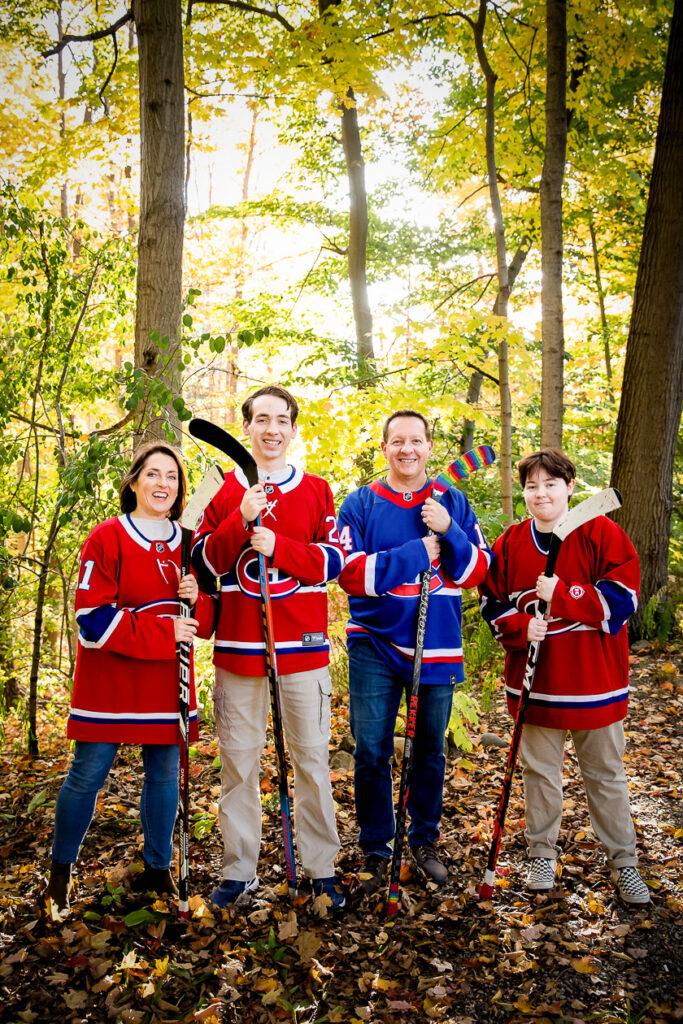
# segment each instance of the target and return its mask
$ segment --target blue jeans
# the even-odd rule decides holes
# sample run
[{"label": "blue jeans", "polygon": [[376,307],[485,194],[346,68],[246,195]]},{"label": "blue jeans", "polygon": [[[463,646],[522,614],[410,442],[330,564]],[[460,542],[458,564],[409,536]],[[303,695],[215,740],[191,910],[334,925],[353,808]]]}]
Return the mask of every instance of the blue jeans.
[{"label": "blue jeans", "polygon": [[[99,791],[105,782],[113,763],[119,744],[115,743],[76,741],[74,757],[67,776],[61,788],[56,805],[52,858],[61,863],[74,863],[93,816]],[[144,778],[140,803],[140,815],[144,838],[143,854],[145,860],[152,868],[163,869],[170,867],[172,853],[172,839],[178,804],[178,784],[179,748],[177,744],[167,745],[143,744],[142,751]]]},{"label": "blue jeans", "polygon": [[[355,757],[355,804],[360,833],[359,845],[365,854],[377,853],[388,858],[392,855],[390,844],[395,832],[394,804],[392,785],[391,758],[394,752],[394,728],[402,694],[410,689],[410,682],[391,671],[369,640],[355,640],[349,650],[350,725],[356,742]],[[427,842],[437,842],[440,832],[439,825],[442,813],[445,769],[444,740],[450,716],[454,686],[448,685],[426,685],[420,687],[408,802],[409,819],[408,842],[413,848]]]}]

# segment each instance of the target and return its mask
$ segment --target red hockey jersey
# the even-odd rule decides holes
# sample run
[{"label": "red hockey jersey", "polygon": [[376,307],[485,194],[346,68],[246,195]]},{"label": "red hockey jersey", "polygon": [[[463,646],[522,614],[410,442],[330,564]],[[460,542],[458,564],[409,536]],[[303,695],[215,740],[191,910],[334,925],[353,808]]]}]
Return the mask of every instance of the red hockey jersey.
[{"label": "red hockey jersey", "polygon": [[[172,619],[180,614],[176,567],[180,567],[181,528],[169,521],[172,537],[166,541],[147,539],[129,516],[123,515],[100,523],[89,535],[82,550],[75,606],[79,632],[79,646],[72,700],[67,729],[69,738],[88,741],[169,744],[179,742],[179,671]],[[212,634],[214,601],[201,592],[192,615],[200,621],[199,636],[208,637]],[[195,689],[192,675],[190,706],[190,739],[198,738]]]},{"label": "red hockey jersey", "polygon": [[[268,561],[274,633],[278,672],[283,674],[316,669],[329,663],[326,583],[337,576],[343,564],[331,489],[323,479],[290,466],[271,475],[259,474],[269,500],[260,522],[277,534],[274,553]],[[204,512],[193,547],[193,563],[202,581],[220,579],[220,609],[215,639],[214,664],[242,676],[266,676],[265,645],[260,599],[258,555],[248,544],[251,526],[244,522],[239,508],[248,482],[240,468],[227,475],[223,487]]]},{"label": "red hockey jersey", "polygon": [[[560,729],[576,730],[600,728],[626,717],[628,696],[628,646],[625,622],[637,607],[639,583],[638,554],[624,531],[609,519],[600,516],[571,533],[562,544],[555,571],[559,579],[552,598],[548,632],[540,647],[526,719],[529,724]],[[510,713],[514,716],[521,689],[527,654],[527,629],[536,607],[536,579],[544,571],[550,534],[538,533],[532,519],[511,527],[493,544],[494,561],[480,590],[482,614],[505,649],[506,696]]]}]

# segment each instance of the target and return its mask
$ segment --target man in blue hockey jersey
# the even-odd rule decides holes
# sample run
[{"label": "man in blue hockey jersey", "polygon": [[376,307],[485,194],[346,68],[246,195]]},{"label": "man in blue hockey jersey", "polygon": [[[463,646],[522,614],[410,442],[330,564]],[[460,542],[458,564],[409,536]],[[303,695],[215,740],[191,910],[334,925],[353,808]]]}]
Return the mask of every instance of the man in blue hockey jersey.
[{"label": "man in blue hockey jersey", "polygon": [[432,485],[425,468],[432,449],[431,429],[424,415],[412,410],[397,410],[384,422],[382,450],[388,464],[387,477],[357,489],[344,500],[339,515],[340,540],[348,557],[338,581],[349,596],[350,618],[348,625],[350,720],[355,742],[355,803],[364,863],[360,881],[366,894],[378,891],[385,879],[395,827],[391,769],[394,729],[401,698],[411,679],[420,588],[419,575],[431,567],[430,601],[427,622],[408,805],[410,817],[408,840],[414,860],[424,877],[442,885],[449,875],[437,852],[445,770],[444,739],[449,720],[454,687],[464,679],[461,634],[461,587],[475,587],[484,579],[491,559],[490,551],[465,495],[450,487],[439,502],[431,497]]}]

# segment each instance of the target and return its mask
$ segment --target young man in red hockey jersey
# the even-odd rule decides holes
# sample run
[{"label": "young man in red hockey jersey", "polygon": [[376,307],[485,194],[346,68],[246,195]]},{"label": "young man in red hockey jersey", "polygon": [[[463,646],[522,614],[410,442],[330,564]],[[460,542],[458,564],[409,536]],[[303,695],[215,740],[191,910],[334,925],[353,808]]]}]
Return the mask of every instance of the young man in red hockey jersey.
[{"label": "young man in red hockey jersey", "polygon": [[[256,873],[261,837],[260,760],[265,738],[269,698],[259,583],[258,553],[265,555],[268,564],[283,723],[294,771],[294,813],[298,850],[304,874],[311,878],[314,893],[328,895],[334,909],[344,905],[344,897],[334,883],[334,865],[339,846],[328,765],[331,698],[326,583],[337,576],[343,563],[332,494],[325,480],[287,464],[287,448],[297,433],[298,403],[284,388],[274,385],[258,389],[242,406],[244,434],[250,438],[252,454],[259,468],[259,483],[250,488],[240,468],[227,475],[224,486],[204,514],[193,549],[193,561],[201,575],[220,578],[220,612],[215,636],[214,661],[216,668],[214,699],[221,763],[220,824],[224,843],[223,880],[211,894],[212,903],[222,908],[258,885]],[[257,515],[261,516],[261,526],[252,527]]]},{"label": "young man in red hockey jersey", "polygon": [[[542,892],[554,887],[562,809],[562,767],[565,739],[570,732],[580,766],[593,828],[605,848],[613,882],[621,898],[630,905],[648,904],[649,893],[637,870],[636,836],[631,817],[627,782],[622,763],[628,694],[628,648],[626,622],[637,606],[639,582],[638,554],[622,529],[602,515],[573,531],[563,543],[552,579],[543,575],[552,529],[566,512],[575,483],[575,467],[562,452],[548,448],[521,459],[518,470],[530,519],[510,527],[493,545],[494,561],[481,589],[483,615],[506,650],[505,673],[508,710],[515,715],[525,669],[528,642],[542,640],[520,746],[520,757],[524,771],[526,831],[530,864],[526,885],[529,891]],[[536,598],[548,602],[546,619],[535,618]]]}]

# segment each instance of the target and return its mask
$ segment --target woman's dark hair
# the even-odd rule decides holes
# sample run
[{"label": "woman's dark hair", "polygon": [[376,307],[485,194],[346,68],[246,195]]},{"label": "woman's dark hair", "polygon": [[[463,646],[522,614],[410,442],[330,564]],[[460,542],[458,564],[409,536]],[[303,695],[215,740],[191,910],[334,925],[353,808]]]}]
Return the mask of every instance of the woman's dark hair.
[{"label": "woman's dark hair", "polygon": [[292,426],[296,424],[298,413],[298,405],[293,395],[283,387],[279,385],[267,385],[260,388],[248,397],[242,405],[242,410],[243,420],[248,424],[252,422],[253,408],[253,404],[256,399],[264,395],[268,395],[280,398],[285,401],[289,413]]},{"label": "woman's dark hair", "polygon": [[184,508],[187,491],[187,477],[182,456],[179,450],[171,445],[162,441],[151,441],[140,445],[133,454],[133,458],[130,466],[120,485],[119,494],[120,506],[123,513],[132,513],[136,510],[137,501],[136,496],[131,486],[138,478],[150,456],[159,453],[173,458],[178,468],[178,491],[175,502],[169,511],[168,516],[171,520],[178,520]]},{"label": "woman's dark hair", "polygon": [[576,473],[575,466],[564,453],[557,449],[549,447],[525,456],[518,464],[519,479],[523,488],[528,478],[537,474],[543,468],[551,477],[561,478],[568,484],[575,479]]}]

